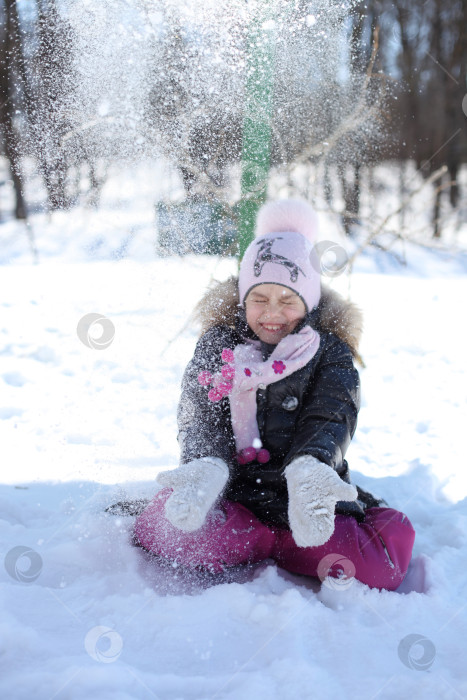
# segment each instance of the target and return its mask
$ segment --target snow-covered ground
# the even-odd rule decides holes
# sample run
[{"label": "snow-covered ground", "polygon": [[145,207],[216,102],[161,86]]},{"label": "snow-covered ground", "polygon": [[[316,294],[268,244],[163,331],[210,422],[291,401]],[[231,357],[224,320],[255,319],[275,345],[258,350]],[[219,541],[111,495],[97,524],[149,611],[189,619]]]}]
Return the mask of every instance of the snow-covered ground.
[{"label": "snow-covered ground", "polygon": [[[48,218],[40,213],[31,217],[40,263],[33,266],[25,229],[9,220],[0,227],[3,243],[0,272],[0,441],[1,447],[0,536],[3,565],[0,572],[0,696],[6,700],[121,700],[158,698],[162,700],[344,698],[359,700],[409,698],[454,700],[467,697],[465,665],[467,526],[467,479],[461,446],[465,429],[467,382],[463,301],[467,292],[465,255],[454,258],[408,246],[406,268],[377,251],[360,258],[350,281],[350,296],[364,309],[365,327],[362,354],[367,367],[361,370],[363,401],[357,432],[347,454],[355,482],[382,496],[409,516],[417,532],[412,563],[405,581],[397,592],[372,590],[356,581],[342,587],[288,574],[268,562],[217,581],[158,566],[130,544],[132,519],[106,515],[104,507],[125,497],[150,497],[157,488],[153,479],[159,470],[177,465],[176,412],[181,375],[196,343],[197,329],[185,324],[194,304],[213,275],[220,279],[235,270],[235,263],[207,257],[159,258],[154,254],[154,192],[160,184],[120,173],[108,186],[98,212],[80,208]],[[109,345],[103,349],[89,348],[77,334],[78,321],[92,312],[109,318]],[[346,294],[349,282],[344,274],[330,282]],[[329,221],[323,216],[326,238],[332,237]]]}]

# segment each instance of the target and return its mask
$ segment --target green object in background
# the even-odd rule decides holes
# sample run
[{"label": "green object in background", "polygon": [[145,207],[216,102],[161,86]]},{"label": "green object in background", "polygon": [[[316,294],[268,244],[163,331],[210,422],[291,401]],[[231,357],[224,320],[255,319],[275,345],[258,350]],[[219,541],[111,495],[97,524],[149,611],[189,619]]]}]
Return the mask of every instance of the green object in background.
[{"label": "green object in background", "polygon": [[243,127],[242,156],[241,199],[238,205],[238,243],[240,260],[254,236],[254,228],[257,212],[266,198],[270,159],[271,121],[273,97],[274,67],[274,23],[268,0],[263,0],[261,13],[254,21],[250,34],[249,49],[247,57],[247,71],[246,100]]}]

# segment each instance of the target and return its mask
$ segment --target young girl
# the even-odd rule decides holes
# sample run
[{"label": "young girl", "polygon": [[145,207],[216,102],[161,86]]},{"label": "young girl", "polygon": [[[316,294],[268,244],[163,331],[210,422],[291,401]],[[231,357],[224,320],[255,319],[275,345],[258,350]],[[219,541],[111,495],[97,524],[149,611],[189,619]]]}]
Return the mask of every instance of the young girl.
[{"label": "young girl", "polygon": [[358,579],[372,587],[395,590],[405,578],[416,533],[407,517],[352,484],[344,456],[355,430],[359,405],[359,378],[352,359],[357,357],[361,323],[360,311],[332,291],[321,289],[319,267],[313,245],[318,230],[314,211],[308,204],[297,199],[266,203],[259,212],[255,240],[250,244],[241,263],[238,281],[232,279],[207,293],[199,308],[205,327],[184,375],[178,414],[181,467],[158,474],[157,481],[164,487],[136,520],[135,541],[149,551],[182,566],[219,571],[229,567],[271,558],[289,572],[323,578],[330,576]]}]

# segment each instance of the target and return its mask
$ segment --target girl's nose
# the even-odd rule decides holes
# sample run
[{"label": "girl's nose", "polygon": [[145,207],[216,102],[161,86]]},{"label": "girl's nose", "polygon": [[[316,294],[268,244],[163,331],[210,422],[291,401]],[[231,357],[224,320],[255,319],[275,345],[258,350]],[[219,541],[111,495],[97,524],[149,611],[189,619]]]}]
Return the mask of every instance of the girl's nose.
[{"label": "girl's nose", "polygon": [[279,315],[280,310],[278,305],[269,304],[266,308],[264,314],[267,318],[269,318],[274,317]]}]

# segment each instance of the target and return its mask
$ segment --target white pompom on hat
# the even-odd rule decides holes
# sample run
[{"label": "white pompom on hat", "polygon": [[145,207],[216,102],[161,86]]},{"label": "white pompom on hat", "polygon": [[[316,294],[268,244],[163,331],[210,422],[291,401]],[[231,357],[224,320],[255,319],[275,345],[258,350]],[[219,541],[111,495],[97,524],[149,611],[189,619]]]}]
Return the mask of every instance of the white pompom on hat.
[{"label": "white pompom on hat", "polygon": [[239,279],[239,289],[240,301],[243,306],[249,292],[256,286],[269,283],[282,285],[289,288],[301,297],[309,311],[316,307],[320,298],[320,272],[319,261],[314,248],[318,232],[318,223],[317,216],[313,208],[304,200],[290,199],[269,202],[262,206],[258,213],[255,231],[255,238],[246,250],[240,266]]},{"label": "white pompom on hat", "polygon": [[314,243],[317,237],[318,231],[318,221],[316,213],[310,204],[302,200],[294,199],[271,201],[262,206],[258,212],[255,230],[255,237],[277,232],[296,232],[301,234],[311,242]]}]

